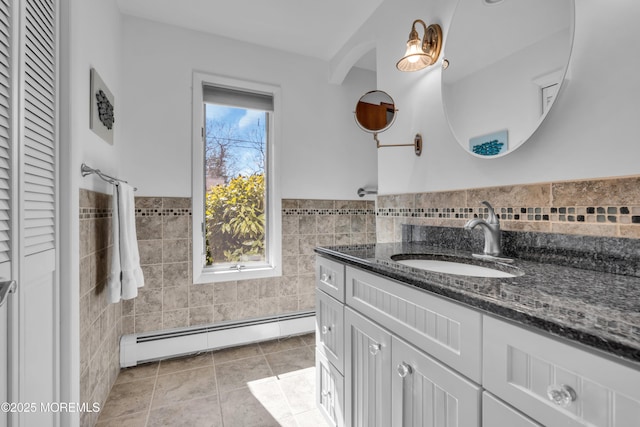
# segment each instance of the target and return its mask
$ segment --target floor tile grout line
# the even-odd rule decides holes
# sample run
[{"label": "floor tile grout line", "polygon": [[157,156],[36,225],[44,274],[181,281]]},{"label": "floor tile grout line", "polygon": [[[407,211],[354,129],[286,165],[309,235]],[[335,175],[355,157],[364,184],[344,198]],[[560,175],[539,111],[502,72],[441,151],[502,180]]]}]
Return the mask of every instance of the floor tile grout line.
[{"label": "floor tile grout line", "polygon": [[213,364],[212,362],[211,366],[208,365],[191,367],[192,368],[180,369],[162,374],[158,374],[159,377],[163,377],[171,375],[174,375],[179,373],[191,371],[199,369],[208,368],[214,365]]},{"label": "floor tile grout line", "polygon": [[296,424],[297,425],[298,424],[296,418],[295,420],[295,415],[289,399],[283,388],[282,384],[282,380],[278,378],[277,380],[277,384],[280,391],[284,398],[287,403],[287,406],[291,415],[291,416]]},{"label": "floor tile grout line", "polygon": [[[165,408],[167,408],[179,406],[198,400],[206,399],[217,395],[217,393],[211,393],[209,394],[201,395],[184,400],[176,401],[178,402],[167,403],[157,406],[151,408],[152,410],[153,411]],[[138,411],[141,412],[143,411]]]},{"label": "floor tile grout line", "polygon": [[277,375],[275,374],[273,369],[266,356],[267,355],[263,355],[263,358],[268,367],[270,372],[271,372],[271,377],[276,377],[277,379]]},{"label": "floor tile grout line", "polygon": [[159,362],[156,372],[154,384],[151,395],[151,398],[149,402],[147,410],[147,414],[145,422],[145,427],[149,425],[150,418],[150,414],[153,402],[155,395],[158,379],[158,375],[160,366]]},{"label": "floor tile grout line", "polygon": [[217,365],[222,365],[248,359],[258,357],[265,356],[261,354],[257,354],[257,355],[248,356],[222,362],[218,362]]},{"label": "floor tile grout line", "polygon": [[217,370],[216,368],[214,352],[212,350],[211,354],[213,365],[214,375],[214,379],[216,387],[218,407],[219,411],[219,418],[221,427],[224,427],[224,418],[222,409],[221,396],[221,391],[219,387],[217,375]]}]

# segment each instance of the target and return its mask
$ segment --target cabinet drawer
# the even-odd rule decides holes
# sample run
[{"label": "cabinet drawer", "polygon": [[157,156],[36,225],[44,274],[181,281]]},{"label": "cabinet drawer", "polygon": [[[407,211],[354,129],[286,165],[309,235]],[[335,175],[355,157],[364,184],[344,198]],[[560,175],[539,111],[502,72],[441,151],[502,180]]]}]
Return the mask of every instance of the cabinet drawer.
[{"label": "cabinet drawer", "polygon": [[344,403],[344,378],[336,369],[320,352],[316,352],[316,405],[331,426],[338,427],[344,426],[344,415],[343,411]]},{"label": "cabinet drawer", "polygon": [[316,339],[317,349],[343,374],[344,362],[344,305],[318,289],[316,292]]},{"label": "cabinet drawer", "polygon": [[485,391],[483,394],[482,413],[482,425],[488,427],[497,426],[520,427],[543,427],[504,403]]},{"label": "cabinet drawer", "polygon": [[[485,316],[484,322],[483,384],[486,389],[545,426],[556,426],[636,427],[640,425],[640,370],[613,362],[608,359],[543,335]],[[563,404],[555,403],[548,397],[548,393],[555,393],[556,397],[566,399]]]},{"label": "cabinet drawer", "polygon": [[419,349],[433,356],[479,384],[481,381],[481,349],[482,317],[479,313],[416,288],[383,277],[347,266],[346,275],[346,303],[412,344]]},{"label": "cabinet drawer", "polygon": [[[480,413],[481,387],[465,378],[401,340],[394,337],[392,341],[392,389],[392,425],[406,427],[422,427],[426,426],[449,427],[480,427]],[[499,424],[484,424],[495,427]]]},{"label": "cabinet drawer", "polygon": [[329,259],[318,256],[316,258],[316,284],[317,288],[323,291],[339,301],[344,302],[344,265]]}]

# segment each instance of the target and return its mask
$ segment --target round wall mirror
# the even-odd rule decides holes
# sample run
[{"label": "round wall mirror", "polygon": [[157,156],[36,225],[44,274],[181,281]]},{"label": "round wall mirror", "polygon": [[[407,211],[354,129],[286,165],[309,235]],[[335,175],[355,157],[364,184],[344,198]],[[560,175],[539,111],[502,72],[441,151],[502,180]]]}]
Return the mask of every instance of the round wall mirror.
[{"label": "round wall mirror", "polygon": [[396,115],[396,111],[394,102],[390,95],[383,91],[375,90],[366,93],[360,98],[356,106],[355,113],[355,117],[356,121],[361,128],[366,131],[376,133],[382,132],[389,128],[393,123]]},{"label": "round wall mirror", "polygon": [[446,38],[445,55],[447,67],[442,71],[442,95],[445,114],[454,136],[466,151],[478,157],[493,158],[502,156],[518,148],[535,132],[549,111],[564,80],[569,61],[574,35],[574,0],[459,0]]}]

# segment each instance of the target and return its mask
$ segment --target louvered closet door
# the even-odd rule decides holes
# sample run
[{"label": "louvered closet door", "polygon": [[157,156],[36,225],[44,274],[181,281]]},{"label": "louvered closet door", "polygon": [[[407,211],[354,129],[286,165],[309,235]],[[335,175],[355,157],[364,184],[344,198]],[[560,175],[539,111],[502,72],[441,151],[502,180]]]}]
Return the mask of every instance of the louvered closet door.
[{"label": "louvered closet door", "polygon": [[[56,16],[56,0],[27,0],[14,3],[20,7],[20,34],[18,156],[18,194],[19,272],[18,345],[17,368],[19,388],[18,401],[44,403],[59,401],[59,382],[58,378],[59,354],[59,325],[56,255],[56,196],[57,184],[56,171],[57,123]],[[20,414],[19,426],[58,426],[58,417],[54,411],[38,410],[37,412]]]},{"label": "louvered closet door", "polygon": [[[0,280],[12,279],[11,262],[11,238],[10,233],[11,227],[12,171],[11,162],[13,157],[11,139],[12,121],[11,106],[12,97],[11,92],[11,48],[11,8],[7,2],[1,0],[0,5]],[[9,349],[8,341],[9,333],[9,319],[8,314],[9,298],[13,299],[13,295],[8,295],[4,304],[0,308],[0,403],[9,401],[9,377],[8,373]],[[0,410],[0,427],[8,426],[8,413]]]}]

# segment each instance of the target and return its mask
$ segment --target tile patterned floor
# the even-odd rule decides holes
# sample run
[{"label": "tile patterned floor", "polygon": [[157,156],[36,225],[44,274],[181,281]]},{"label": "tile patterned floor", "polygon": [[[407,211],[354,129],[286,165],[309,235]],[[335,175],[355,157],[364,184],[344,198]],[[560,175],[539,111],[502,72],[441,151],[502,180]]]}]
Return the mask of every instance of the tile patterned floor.
[{"label": "tile patterned floor", "polygon": [[315,405],[314,393],[315,381],[314,353],[315,339],[313,334],[244,346],[142,365],[121,371],[101,412],[97,427],[123,426],[128,427],[184,426],[195,427],[319,427],[327,425]]}]

